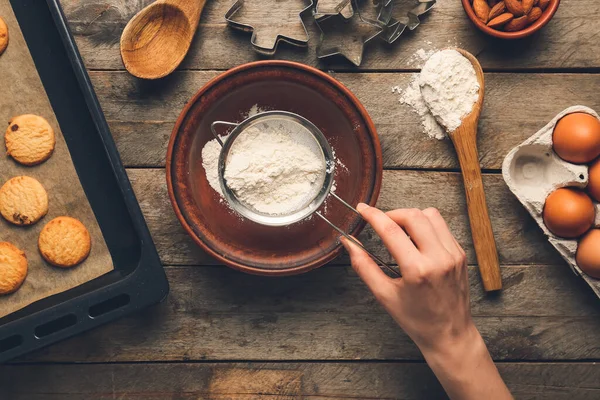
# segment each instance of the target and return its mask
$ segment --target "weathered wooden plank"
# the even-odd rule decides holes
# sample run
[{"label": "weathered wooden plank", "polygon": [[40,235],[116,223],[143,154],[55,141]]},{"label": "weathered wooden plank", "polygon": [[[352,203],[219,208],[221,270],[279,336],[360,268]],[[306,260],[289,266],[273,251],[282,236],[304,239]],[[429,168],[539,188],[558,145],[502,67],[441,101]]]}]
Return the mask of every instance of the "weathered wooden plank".
[{"label": "weathered wooden plank", "polygon": [[[272,279],[241,274],[224,267],[168,267],[168,275],[173,287],[172,291],[176,299],[175,307],[178,312],[205,313],[282,313],[305,312],[333,313],[343,309],[345,314],[385,314],[362,282],[350,267],[345,266],[337,268],[324,268],[318,272],[278,279]],[[504,288],[500,297],[490,297],[484,292],[476,268],[471,266],[469,271],[472,312],[474,316],[533,317],[583,317],[600,315],[600,302],[588,287],[565,266],[545,266],[506,266],[502,268]]]},{"label": "weathered wooden plank", "polygon": [[[476,262],[468,220],[461,177],[458,173],[403,171],[385,171],[382,189],[378,206],[383,209],[437,207],[448,221],[451,229],[466,251],[470,263]],[[498,245],[500,259],[503,264],[560,264],[564,263],[549,243],[535,222],[510,192],[499,174],[484,175],[484,181],[493,227]],[[128,173],[163,262],[170,265],[214,265],[215,261],[209,258],[187,235],[176,218],[168,199],[164,169],[129,169]],[[380,240],[368,227],[360,238],[367,247],[386,260],[393,262]],[[344,257],[334,263],[346,264],[348,260]]]},{"label": "weathered wooden plank", "polygon": [[[241,274],[223,267],[172,267],[167,269],[172,291],[165,303],[23,358],[18,361],[89,362],[166,361],[181,360],[420,360],[421,356],[417,348],[377,303],[350,268],[326,268],[301,276],[274,280]],[[476,324],[487,342],[494,358],[498,360],[551,360],[598,359],[597,333],[600,328],[598,302],[587,288],[563,266],[517,266],[502,268],[505,289],[500,296],[485,296],[474,267],[470,269],[472,304]]]},{"label": "weathered wooden plank", "polygon": [[[418,49],[443,48],[457,45],[470,51],[478,56],[484,68],[591,68],[600,66],[600,57],[596,46],[599,29],[597,21],[600,10],[598,2],[594,0],[563,0],[560,9],[553,20],[544,30],[530,38],[518,42],[493,40],[477,30],[468,19],[459,1],[440,1],[430,15],[424,18],[424,22],[416,31],[407,33],[398,42],[391,46],[378,42],[368,46],[362,69],[392,70],[415,68],[413,55]],[[62,0],[62,4],[88,68],[99,69],[123,69],[118,46],[121,32],[128,20],[151,0]],[[233,30],[225,25],[224,15],[233,0],[216,0],[207,3],[195,41],[181,68],[204,69],[225,69],[260,58],[250,47],[250,35]],[[351,69],[353,65],[338,60],[318,62],[315,51],[319,33],[318,29],[312,21],[306,19],[312,43],[307,50],[286,45],[281,45],[276,57],[298,61],[324,68]]]},{"label": "weathered wooden plank", "polygon": [[[6,366],[0,367],[0,397],[13,400],[22,400],[132,399],[145,399],[152,400],[193,398],[212,399],[365,399],[443,399],[447,398],[432,372],[425,363],[300,363],[150,364],[50,365]],[[498,367],[514,397],[520,399],[580,400],[597,399],[600,395],[600,364],[588,363],[500,363]]]},{"label": "weathered wooden plank", "polygon": [[[581,104],[600,110],[600,98],[597,94],[597,89],[600,85],[600,74],[520,74],[490,73],[486,76],[486,103],[480,124],[479,147],[482,167],[488,169],[500,169],[504,157],[510,150],[540,129],[559,112],[572,105]],[[129,166],[164,166],[167,145],[174,123],[186,101],[210,79],[218,74],[214,71],[202,72],[180,72],[160,82],[143,82],[135,79],[123,72],[92,72],[92,79],[125,163]],[[406,73],[338,73],[333,75],[351,89],[366,107],[376,125],[381,139],[385,168],[412,168],[457,169],[458,165],[454,151],[450,142],[433,140],[423,133],[419,118],[408,106],[399,103],[399,95],[391,90],[392,86],[406,87],[413,75]]]}]

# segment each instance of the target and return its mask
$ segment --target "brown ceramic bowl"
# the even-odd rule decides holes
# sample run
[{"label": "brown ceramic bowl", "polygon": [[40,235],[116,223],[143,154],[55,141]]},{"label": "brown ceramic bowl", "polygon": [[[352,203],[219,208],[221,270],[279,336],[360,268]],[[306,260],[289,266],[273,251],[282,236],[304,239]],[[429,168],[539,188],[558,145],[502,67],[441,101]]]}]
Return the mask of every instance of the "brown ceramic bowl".
[{"label": "brown ceramic bowl", "polygon": [[548,6],[539,19],[521,31],[513,32],[506,32],[490,28],[485,24],[476,16],[471,3],[471,0],[462,0],[462,5],[471,21],[483,32],[494,37],[505,39],[518,39],[527,37],[538,31],[546,25],[554,16],[560,4],[560,0],[551,0]]},{"label": "brown ceramic bowl", "polygon": [[[256,104],[262,108],[294,112],[308,119],[321,129],[339,159],[347,168],[336,168],[336,194],[351,204],[362,202],[374,205],[378,197],[382,178],[382,160],[380,144],[373,124],[365,109],[351,92],[335,79],[316,69],[297,63],[282,61],[261,61],[243,65],[225,72],[208,83],[191,99],[182,112],[174,128],[169,144],[167,158],[167,181],[170,198],[178,219],[192,239],[212,256],[226,265],[248,273],[277,276],[302,273],[320,266],[334,259],[340,252],[339,234],[316,216],[286,227],[269,227],[260,225],[236,215],[209,185],[202,164],[202,147],[213,138],[209,125],[216,120],[240,122],[251,107]],[[326,216],[344,230],[354,235],[358,234],[365,225],[361,219],[329,197],[322,208]]]}]

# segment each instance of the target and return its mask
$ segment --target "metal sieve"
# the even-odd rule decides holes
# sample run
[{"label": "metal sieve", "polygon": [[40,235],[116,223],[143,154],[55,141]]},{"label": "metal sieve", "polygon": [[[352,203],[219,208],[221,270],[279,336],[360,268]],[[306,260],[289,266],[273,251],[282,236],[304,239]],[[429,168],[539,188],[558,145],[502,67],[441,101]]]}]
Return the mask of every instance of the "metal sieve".
[{"label": "metal sieve", "polygon": [[[312,122],[297,114],[285,111],[266,111],[249,117],[240,123],[235,123],[223,121],[215,121],[210,125],[213,135],[222,147],[218,164],[218,175],[220,184],[224,197],[233,210],[252,221],[262,225],[271,226],[287,226],[307,218],[314,214],[323,220],[339,233],[361,248],[377,261],[396,277],[401,275],[377,256],[370,252],[358,241],[330,221],[318,210],[327,198],[330,195],[356,214],[362,218],[361,214],[353,207],[334,193],[332,189],[335,166],[335,161],[332,149],[324,135]],[[233,190],[227,185],[225,174],[232,147],[241,134],[254,127],[258,128],[271,126],[279,124],[294,134],[294,140],[305,145],[322,160],[324,169],[322,177],[312,192],[307,194],[305,201],[296,209],[284,214],[270,214],[258,211],[252,206],[241,201]],[[233,128],[224,141],[218,134],[215,128],[221,124]]]}]

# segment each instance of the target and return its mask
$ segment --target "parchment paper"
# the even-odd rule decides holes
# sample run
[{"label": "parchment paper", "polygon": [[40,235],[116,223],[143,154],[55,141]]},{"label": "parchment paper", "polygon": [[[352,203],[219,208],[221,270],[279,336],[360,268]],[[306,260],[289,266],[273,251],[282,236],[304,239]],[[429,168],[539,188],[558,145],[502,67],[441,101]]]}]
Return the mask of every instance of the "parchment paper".
[{"label": "parchment paper", "polygon": [[[16,227],[0,217],[0,241],[10,242],[25,252],[28,260],[28,275],[23,285],[15,294],[0,296],[0,318],[18,310],[38,300],[73,288],[113,270],[113,263],[104,239],[75,171],[68,149],[28,49],[8,0],[0,0],[0,14],[9,27],[9,46],[0,59],[0,186],[14,176],[25,175],[33,177],[40,181],[48,193],[49,199],[49,213],[40,221],[31,227]],[[39,234],[44,225],[52,219],[63,214],[79,219],[88,229],[92,239],[91,253],[87,260],[75,268],[67,269],[56,268],[45,262],[38,251],[37,242]],[[51,158],[40,165],[32,167],[21,166],[7,156],[4,144],[4,134],[10,118],[21,114],[36,114],[45,117],[53,128],[56,136],[56,148]]]}]

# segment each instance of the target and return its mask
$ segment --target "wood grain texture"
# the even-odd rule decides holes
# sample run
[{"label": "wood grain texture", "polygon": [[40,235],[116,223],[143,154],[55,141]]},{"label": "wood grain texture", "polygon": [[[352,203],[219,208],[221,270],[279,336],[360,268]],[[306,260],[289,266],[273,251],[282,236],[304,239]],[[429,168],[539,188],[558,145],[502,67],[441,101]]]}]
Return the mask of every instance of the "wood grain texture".
[{"label": "wood grain texture", "polygon": [[[127,20],[153,0],[61,0],[82,53],[126,166],[155,168],[128,170],[162,259],[166,264],[172,292],[165,303],[17,360],[42,364],[15,364],[0,367],[0,399],[162,399],[166,398],[249,399],[395,399],[446,398],[415,346],[379,306],[343,257],[337,263],[302,276],[274,280],[245,275],[214,264],[185,234],[175,218],[167,198],[164,168],[167,141],[181,108],[198,89],[221,70],[260,58],[250,47],[250,35],[227,28],[223,16],[233,0],[209,0],[192,47],[179,72],[159,82],[141,82],[124,73],[119,53],[119,38]],[[421,62],[414,57],[415,50],[460,46],[476,55],[485,69],[512,73],[486,73],[487,96],[481,120],[478,144],[482,168],[498,171],[507,152],[538,130],[564,108],[580,103],[600,111],[600,54],[597,50],[599,3],[595,0],[563,0],[555,19],[536,36],[516,43],[490,40],[471,25],[458,1],[441,1],[420,27],[392,46],[375,43],[367,49],[362,70],[342,61],[320,62],[315,57],[316,26],[308,24],[312,43],[306,51],[282,44],[276,57],[299,61],[325,69],[354,73],[330,72],[358,96],[373,118],[381,138],[386,169],[458,169],[458,162],[450,141],[429,140],[422,132],[418,117],[392,93],[391,86],[406,87]],[[503,293],[486,296],[475,266],[470,268],[471,303],[475,320],[496,360],[599,360],[600,306],[590,289],[571,272],[507,188],[499,175],[484,174],[484,182],[502,267]],[[387,171],[379,205],[384,208],[437,206],[467,251],[470,263],[475,263],[460,174],[447,172]],[[506,362],[498,365],[516,399],[599,399],[600,365],[582,362],[556,363]],[[360,237],[376,254],[390,258],[369,228]],[[231,363],[227,360],[277,360],[272,363]],[[88,362],[101,364],[59,364],[55,362]],[[543,68],[553,73],[530,73]],[[380,360],[372,363],[357,360]]]},{"label": "wood grain texture", "polygon": [[145,79],[159,79],[173,72],[180,64],[186,56],[197,29],[206,0],[197,1],[175,0],[158,0],[135,15],[123,29],[120,42],[120,50],[123,63],[127,70],[134,76]]},{"label": "wood grain texture", "polygon": [[[486,78],[486,97],[479,127],[478,145],[481,164],[484,169],[500,169],[503,159],[510,150],[543,127],[562,110],[576,104],[585,105],[600,111],[600,97],[596,94],[600,83],[600,74],[525,74],[487,73]],[[125,164],[129,166],[164,167],[167,144],[176,119],[184,105],[207,81],[219,74],[214,71],[204,72],[179,72],[159,82],[146,82],[135,79],[124,72],[92,72],[91,77]],[[356,95],[366,108],[374,122],[381,140],[385,168],[458,169],[458,161],[451,142],[430,139],[423,131],[418,116],[407,106],[399,103],[400,96],[391,91],[392,86],[407,87],[412,77],[410,73],[336,73],[332,75],[342,82]]]},{"label": "wood grain texture", "polygon": [[460,53],[470,61],[475,71],[479,87],[479,96],[470,113],[464,117],[460,126],[449,135],[455,148],[461,169],[465,191],[467,208],[473,243],[482,280],[486,291],[496,291],[502,288],[497,248],[492,228],[482,179],[477,142],[478,124],[485,95],[485,83],[484,74],[480,64],[473,55],[459,48]]},{"label": "wood grain texture", "polygon": [[[469,263],[476,263],[465,203],[465,197],[461,175],[457,173],[414,171],[385,171],[378,206],[385,210],[400,208],[418,208],[437,207],[447,220],[452,231],[466,251]],[[504,264],[537,263],[564,264],[563,260],[548,242],[538,226],[507,188],[501,176],[496,174],[486,174],[484,180],[493,228],[498,245],[500,262]],[[129,169],[129,176],[163,263],[173,265],[215,265],[215,262],[199,249],[187,235],[176,218],[167,195],[166,181],[163,169]],[[359,239],[372,251],[386,261],[393,262],[379,239],[370,228],[366,228]],[[345,264],[349,261],[344,257],[333,262]]]},{"label": "wood grain texture", "polygon": [[[474,26],[466,15],[459,1],[440,1],[432,12],[423,19],[423,24],[415,31],[407,33],[391,47],[378,40],[367,47],[362,69],[392,70],[417,68],[413,54],[420,48],[444,48],[450,46],[459,46],[476,55],[485,69],[574,68],[600,68],[600,55],[596,47],[596,38],[600,29],[597,23],[597,16],[600,12],[600,4],[594,0],[563,0],[557,14],[547,27],[533,37],[520,41],[499,41],[491,40]],[[121,31],[129,19],[151,0],[62,0],[62,4],[87,66],[92,69],[123,69],[118,44]],[[190,52],[181,67],[191,69],[226,69],[261,57],[250,48],[250,34],[233,30],[226,25],[224,16],[233,1],[227,0],[216,0],[208,2]],[[276,57],[332,69],[355,69],[351,64],[338,59],[326,62],[319,62],[316,57],[315,50],[319,32],[314,23],[306,19],[311,42],[308,49],[301,49],[288,45],[281,45]]]},{"label": "wood grain texture", "polygon": [[[175,399],[241,399],[245,400],[286,399],[443,399],[447,398],[432,372],[424,363],[381,363],[369,364],[353,363],[297,363],[149,364],[87,365],[54,365],[6,366],[0,367],[0,397],[15,400],[143,399],[152,400]],[[597,399],[600,395],[600,364],[574,363],[502,363],[497,366],[516,399],[580,400]]]},{"label": "wood grain texture", "polygon": [[479,161],[476,142],[477,120],[475,120],[468,135],[461,135],[464,131],[460,128],[451,136],[453,141],[461,167],[468,215],[472,236],[473,244],[482,279],[487,291],[501,290],[502,286],[499,268],[499,260],[495,238],[489,214]]},{"label": "wood grain texture", "polygon": [[[17,361],[92,362],[235,360],[422,360],[418,349],[378,304],[351,268],[325,268],[300,276],[277,279],[245,275],[222,267],[168,267],[167,272],[171,286],[171,293],[165,303],[25,357]],[[475,268],[470,268],[471,303],[476,322],[495,360],[567,360],[600,358],[600,350],[597,345],[597,333],[600,328],[600,308],[592,292],[564,266],[516,266],[502,268],[505,290],[498,296],[485,295]]]}]

